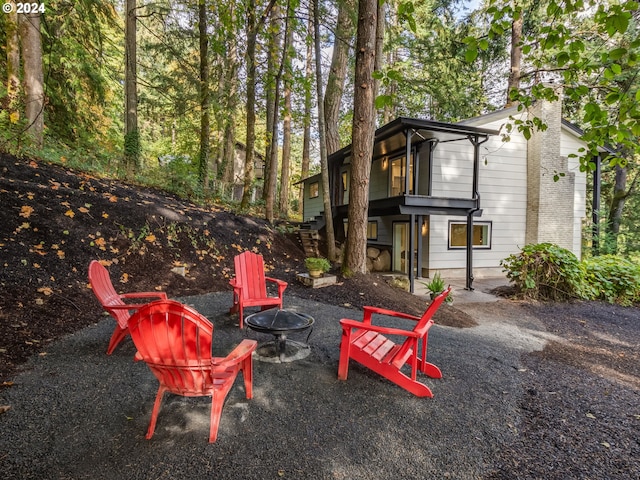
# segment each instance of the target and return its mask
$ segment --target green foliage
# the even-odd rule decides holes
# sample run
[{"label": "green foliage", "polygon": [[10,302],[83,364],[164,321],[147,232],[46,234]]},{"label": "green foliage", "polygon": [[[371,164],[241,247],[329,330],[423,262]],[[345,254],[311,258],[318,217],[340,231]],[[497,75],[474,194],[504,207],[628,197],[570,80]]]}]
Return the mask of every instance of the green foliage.
[{"label": "green foliage", "polygon": [[[439,294],[445,290],[446,284],[442,278],[440,272],[436,272],[433,276],[429,282],[420,282],[429,290],[432,299]],[[445,301],[447,303],[453,303],[453,296],[450,292]]]},{"label": "green foliage", "polygon": [[640,265],[619,256],[607,255],[591,258],[580,262],[573,253],[556,245],[548,243],[526,245],[519,254],[511,255],[502,261],[502,265],[509,279],[524,296],[531,299],[560,301],[575,298],[590,300],[600,300],[627,305],[640,301]]},{"label": "green foliage", "polygon": [[507,277],[525,297],[540,300],[563,300],[585,297],[583,282],[585,271],[584,267],[574,254],[568,250],[550,243],[542,243],[540,244],[531,244],[524,247],[519,254],[513,254],[501,261],[502,269],[507,272]]},{"label": "green foliage", "polygon": [[[476,62],[478,55],[496,41],[502,42],[510,33],[512,20],[524,16],[525,27],[529,18],[539,18],[537,24],[532,28],[524,28],[521,46],[529,72],[521,78],[522,86],[509,92],[510,98],[525,109],[538,99],[552,100],[555,94],[536,81],[529,80],[542,74],[555,79],[556,83],[564,85],[565,103],[572,111],[572,120],[584,130],[583,139],[589,146],[580,153],[582,171],[592,168],[591,158],[598,153],[596,148],[608,145],[619,147],[618,152],[607,159],[614,164],[624,165],[627,160],[624,154],[630,152],[640,153],[640,144],[636,141],[640,131],[638,107],[639,89],[637,78],[637,68],[640,51],[638,36],[637,13],[638,3],[634,1],[602,1],[596,5],[590,2],[555,2],[526,4],[489,0],[485,13],[489,18],[489,28],[465,38],[467,62]],[[535,125],[524,122],[516,126],[527,136]]]},{"label": "green foliage", "polygon": [[436,272],[433,276],[429,282],[420,282],[432,293],[437,294],[442,292],[445,288],[445,283],[441,276],[440,272]]},{"label": "green foliage", "polygon": [[319,270],[323,272],[323,273],[329,271],[331,267],[331,263],[326,258],[320,257],[309,257],[305,259],[305,265],[308,270]]},{"label": "green foliage", "polygon": [[640,300],[640,265],[619,256],[609,255],[604,255],[591,258],[585,261],[585,281],[589,298],[605,300],[611,303],[618,303],[624,305],[629,305]]}]

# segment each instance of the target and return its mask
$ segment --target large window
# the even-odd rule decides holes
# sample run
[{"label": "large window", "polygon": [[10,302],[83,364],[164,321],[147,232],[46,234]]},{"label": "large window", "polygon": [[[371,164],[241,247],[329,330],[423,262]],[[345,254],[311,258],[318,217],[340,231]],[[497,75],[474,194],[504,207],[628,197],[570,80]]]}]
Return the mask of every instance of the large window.
[{"label": "large window", "polygon": [[[449,221],[449,249],[464,249],[467,245],[467,223],[463,221]],[[492,226],[491,222],[474,222],[473,227],[473,248],[491,249],[491,234]]]}]

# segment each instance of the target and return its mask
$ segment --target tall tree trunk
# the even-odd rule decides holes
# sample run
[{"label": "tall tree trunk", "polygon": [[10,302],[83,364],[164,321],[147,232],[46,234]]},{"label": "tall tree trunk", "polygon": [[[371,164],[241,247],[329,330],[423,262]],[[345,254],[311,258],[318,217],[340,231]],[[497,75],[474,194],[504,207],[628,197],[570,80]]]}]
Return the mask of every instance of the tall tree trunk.
[{"label": "tall tree trunk", "polygon": [[[386,2],[378,2],[377,9],[376,41],[375,48],[375,52],[374,71],[381,71],[384,67],[384,54],[383,49],[384,45],[385,25],[385,8]],[[374,79],[373,85],[374,85],[373,97],[375,106],[375,99],[379,95],[380,80]]]},{"label": "tall tree trunk", "polygon": [[352,135],[351,176],[348,212],[349,228],[346,244],[345,263],[343,269],[347,274],[358,273],[366,273],[367,224],[368,217],[369,185],[375,127],[374,90],[373,74],[376,58],[377,0],[360,0],[359,5],[356,47],[356,59]]},{"label": "tall tree trunk", "polygon": [[345,0],[338,3],[338,12],[333,49],[332,60],[326,87],[324,104],[327,148],[327,153],[331,154],[340,149],[339,120],[342,100],[350,50],[354,38],[355,30],[352,17],[355,6],[355,0]]},{"label": "tall tree trunk", "polygon": [[19,97],[21,85],[20,80],[20,50],[18,24],[18,14],[13,10],[7,15],[6,24],[7,75],[7,107],[9,114],[10,123],[17,123],[20,117],[19,102]]},{"label": "tall tree trunk", "polygon": [[[239,102],[238,95],[239,84],[238,73],[239,68],[238,49],[238,39],[233,35],[229,35],[227,42],[226,74],[220,78],[220,90],[225,92],[224,100],[223,117],[223,144],[221,156],[217,167],[218,179],[221,184],[221,191],[227,191],[230,185],[232,189],[235,182],[233,177],[235,153],[235,118]],[[236,13],[231,3],[229,16],[235,20]]]},{"label": "tall tree trunk", "polygon": [[291,86],[286,84],[284,94],[283,130],[283,143],[279,199],[279,212],[281,217],[286,219],[289,215],[289,193],[290,171],[291,145]]},{"label": "tall tree trunk", "polygon": [[198,176],[199,182],[205,192],[209,187],[209,167],[210,131],[209,98],[209,73],[208,50],[207,21],[207,9],[205,0],[199,0],[199,26],[200,80],[199,84],[200,104],[200,147],[198,167]]},{"label": "tall tree trunk", "polygon": [[25,112],[28,123],[27,132],[31,137],[35,145],[39,148],[43,147],[44,117],[44,86],[42,48],[40,26],[41,17],[39,12],[30,14],[19,14],[19,22],[24,70]]},{"label": "tall tree trunk", "polygon": [[504,105],[508,107],[514,104],[510,97],[511,90],[515,89],[519,89],[520,85],[521,70],[522,48],[521,44],[522,42],[523,15],[522,8],[518,7],[517,2],[513,1],[513,5],[515,13],[512,23],[511,40],[510,65],[510,72],[508,80],[506,104]]},{"label": "tall tree trunk", "polygon": [[[282,23],[279,17],[280,8],[274,6],[271,24],[271,29],[268,49],[266,99],[267,118],[266,127],[266,146],[265,157],[266,161],[263,198],[265,202],[265,219],[272,223],[275,217],[274,208],[277,185],[278,159],[278,136],[280,90],[282,71],[282,60],[279,56],[280,50],[284,51],[281,44],[282,32]],[[276,72],[276,65],[280,65]]]},{"label": "tall tree trunk", "polygon": [[327,253],[329,260],[336,261],[335,233],[333,226],[333,218],[329,187],[329,179],[327,155],[324,104],[322,92],[322,68],[321,59],[319,5],[319,0],[314,0],[314,31],[315,53],[316,80],[317,96],[318,118],[319,141],[320,147],[320,159],[322,175],[323,195],[324,214],[326,221]]},{"label": "tall tree trunk", "polygon": [[259,21],[256,20],[256,7],[255,0],[249,0],[247,7],[247,49],[246,53],[247,73],[247,94],[246,111],[247,115],[246,128],[246,149],[243,196],[240,207],[242,210],[247,209],[251,200],[252,186],[254,175],[253,171],[255,155],[255,134],[256,112],[255,107],[256,95],[255,91],[256,73],[256,51],[257,33],[268,17],[271,10],[276,0],[271,0],[261,16]]},{"label": "tall tree trunk", "polygon": [[256,40],[258,27],[255,14],[256,7],[255,0],[249,0],[247,8],[247,44],[246,59],[247,71],[246,132],[246,143],[244,177],[243,194],[240,206],[240,210],[246,210],[250,204],[254,177],[255,137],[256,112],[255,107],[256,95],[255,91],[256,73]]},{"label": "tall tree trunk", "polygon": [[[293,28],[287,23],[285,42],[283,54],[284,76],[283,74],[284,92],[283,129],[283,141],[280,188],[279,197],[279,211],[282,218],[288,218],[289,214],[290,189],[289,185],[290,179],[291,139],[291,122],[292,94],[291,90],[292,82],[292,68],[291,61],[292,55],[291,46],[293,39]],[[287,17],[288,19],[292,13],[289,5]]]},{"label": "tall tree trunk", "polygon": [[137,117],[137,70],[136,66],[137,58],[137,42],[136,35],[137,11],[136,0],[125,0],[125,7],[125,111],[124,168],[129,175],[133,174],[138,167],[140,152],[140,142]]},{"label": "tall tree trunk", "polygon": [[637,181],[640,175],[635,176],[627,191],[628,167],[622,167],[616,164],[615,169],[615,180],[613,194],[609,208],[606,226],[606,238],[604,247],[605,253],[612,254],[616,254],[618,250],[617,241],[620,229],[624,207],[627,200],[634,192]]},{"label": "tall tree trunk", "polygon": [[[311,88],[313,80],[313,46],[312,42],[313,34],[313,3],[309,4],[309,20],[307,26],[308,39],[307,41],[305,74],[304,91],[304,107],[303,130],[303,146],[301,170],[301,179],[307,178],[309,174],[310,156],[311,117],[312,101],[312,92]],[[299,189],[299,196],[298,209],[299,213],[303,213],[304,193],[304,186],[301,182]]]}]

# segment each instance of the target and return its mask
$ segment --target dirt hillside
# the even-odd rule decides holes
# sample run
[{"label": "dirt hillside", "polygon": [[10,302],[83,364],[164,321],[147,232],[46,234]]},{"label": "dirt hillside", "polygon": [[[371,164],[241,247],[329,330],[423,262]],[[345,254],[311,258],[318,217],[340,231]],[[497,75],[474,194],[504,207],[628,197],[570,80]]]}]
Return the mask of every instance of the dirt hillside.
[{"label": "dirt hillside", "polygon": [[[416,314],[424,311],[425,301],[388,285],[381,277],[365,276],[340,280],[340,285],[313,290],[298,284],[295,274],[304,271],[304,254],[293,231],[295,227],[284,222],[274,226],[259,218],[238,215],[215,206],[205,208],[164,193],[113,180],[103,179],[55,165],[0,154],[0,287],[0,378],[5,381],[26,358],[41,351],[48,342],[102,319],[102,312],[88,285],[87,268],[91,260],[97,259],[106,264],[117,291],[165,291],[171,298],[230,289],[228,283],[233,274],[233,257],[248,249],[263,255],[269,275],[289,282],[287,294],[358,308],[366,304],[380,305]],[[461,312],[445,309],[439,316],[441,322],[469,324],[469,318]],[[185,276],[178,272],[184,266]]]}]

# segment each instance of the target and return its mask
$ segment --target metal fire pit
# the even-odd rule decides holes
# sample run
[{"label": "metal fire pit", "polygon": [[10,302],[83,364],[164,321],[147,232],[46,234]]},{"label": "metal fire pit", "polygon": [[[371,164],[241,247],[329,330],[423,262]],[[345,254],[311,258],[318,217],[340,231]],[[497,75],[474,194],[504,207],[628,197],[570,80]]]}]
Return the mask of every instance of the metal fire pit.
[{"label": "metal fire pit", "polygon": [[[312,326],[315,320],[309,315],[292,311],[273,308],[247,316],[245,320],[245,327],[256,332],[274,335],[275,339],[260,346],[257,351],[258,359],[268,361],[288,362],[304,358],[310,353],[308,340],[312,332]],[[288,340],[287,334],[301,332],[307,329],[310,329],[305,343]]]}]

